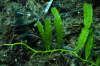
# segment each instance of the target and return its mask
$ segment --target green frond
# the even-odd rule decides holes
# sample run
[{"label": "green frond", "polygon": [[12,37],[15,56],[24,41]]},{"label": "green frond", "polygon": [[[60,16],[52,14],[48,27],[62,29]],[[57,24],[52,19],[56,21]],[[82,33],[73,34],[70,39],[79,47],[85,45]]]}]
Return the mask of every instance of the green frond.
[{"label": "green frond", "polygon": [[37,26],[41,37],[44,43],[44,47],[46,50],[50,50],[52,42],[52,28],[50,19],[46,19],[45,22],[45,26],[42,25],[41,22],[37,22]]},{"label": "green frond", "polygon": [[88,3],[85,2],[83,6],[84,10],[84,24],[85,28],[89,29],[91,26],[93,19],[93,13],[92,4]]},{"label": "green frond", "polygon": [[92,51],[93,45],[93,31],[92,33],[93,30],[91,28],[90,33],[88,39],[85,46],[85,57],[87,61],[88,59],[89,61],[90,57]]},{"label": "green frond", "polygon": [[56,33],[56,41],[57,43],[56,48],[62,48],[63,44],[63,40],[64,34],[63,22],[62,21],[59,13],[57,9],[56,8],[52,8],[51,11],[54,16],[55,17],[54,22]]},{"label": "green frond", "polygon": [[77,51],[78,51],[82,48],[83,48],[88,38],[89,32],[89,30],[85,28],[83,28],[81,32],[77,43],[76,50]]},{"label": "green frond", "polygon": [[42,39],[44,40],[44,31],[43,26],[39,20],[37,23],[38,30]]},{"label": "green frond", "polygon": [[84,10],[84,27],[83,27],[81,32],[77,43],[76,50],[77,51],[81,50],[84,46],[86,46],[85,49],[85,56],[87,60],[90,55],[93,43],[93,35],[90,35],[94,32],[91,31],[92,27],[91,27],[93,19],[92,21],[92,17],[93,16],[92,9],[92,5],[90,3],[86,3],[86,1],[83,6]]},{"label": "green frond", "polygon": [[45,46],[47,50],[50,50],[52,42],[52,31],[51,20],[50,19],[46,19],[45,22]]}]

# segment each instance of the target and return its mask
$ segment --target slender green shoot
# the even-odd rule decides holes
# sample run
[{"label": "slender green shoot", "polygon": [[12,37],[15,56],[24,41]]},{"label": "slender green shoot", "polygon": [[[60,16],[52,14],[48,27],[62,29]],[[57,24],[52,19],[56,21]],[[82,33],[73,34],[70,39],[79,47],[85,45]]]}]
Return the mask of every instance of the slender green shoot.
[{"label": "slender green shoot", "polygon": [[85,58],[86,60],[90,60],[91,58],[90,57],[93,46],[93,30],[91,26],[92,24],[93,19],[92,21],[93,12],[91,11],[93,11],[92,7],[93,6],[89,3],[84,2],[83,9],[84,7],[84,27],[83,27],[78,40],[76,50],[77,52],[83,48],[84,46],[85,48]]},{"label": "slender green shoot", "polygon": [[87,38],[87,41],[85,45],[85,59],[90,60],[91,58],[90,59],[92,49],[93,47],[93,29],[91,25],[92,25],[93,19],[93,11],[92,4],[88,3],[85,2],[83,6],[84,10],[84,28],[85,28],[89,30],[89,34]]},{"label": "slender green shoot", "polygon": [[84,2],[86,3],[83,4],[84,12],[84,24],[85,28],[88,28],[86,29],[90,28],[93,21],[93,13],[92,4]]},{"label": "slender green shoot", "polygon": [[92,51],[93,45],[93,33],[91,28],[90,33],[88,39],[85,46],[85,58],[86,60],[90,60],[92,58],[90,56]]},{"label": "slender green shoot", "polygon": [[[43,51],[36,50],[32,48],[25,43],[20,43],[22,42],[19,43],[7,44],[0,45],[1,46],[17,46],[21,45],[25,47],[27,47],[25,48],[29,50],[33,53],[37,53],[35,54],[42,53],[51,53],[60,51],[61,52],[68,52],[72,54],[72,56],[73,56],[81,60],[81,61],[90,63],[94,66],[96,66],[96,64],[94,62],[83,59],[79,56],[78,55],[75,51],[68,50],[64,49],[56,49]],[[100,64],[100,61],[99,63],[100,59],[99,57],[97,60],[97,64]]]},{"label": "slender green shoot", "polygon": [[45,22],[45,34],[44,32],[45,36],[45,46],[48,51],[51,47],[52,41],[52,31],[51,20],[50,19],[46,19]]},{"label": "slender green shoot", "polygon": [[41,22],[38,21],[37,24],[38,30],[43,41],[44,39],[45,41],[44,33],[43,24],[42,26]]},{"label": "slender green shoot", "polygon": [[42,39],[44,43],[44,46],[46,50],[50,50],[52,42],[52,28],[50,19],[46,19],[45,22],[45,26],[42,25],[41,22],[37,22],[37,26]]},{"label": "slender green shoot", "polygon": [[57,43],[56,48],[62,48],[63,44],[63,40],[64,34],[63,22],[62,21],[59,13],[57,9],[56,8],[52,8],[51,11],[54,16],[55,17],[54,22],[56,33],[56,41]]},{"label": "slender green shoot", "polygon": [[78,40],[77,45],[75,49],[77,50],[75,51],[79,51],[82,47],[83,48],[88,38],[89,32],[89,30],[85,28],[83,28],[81,32]]}]

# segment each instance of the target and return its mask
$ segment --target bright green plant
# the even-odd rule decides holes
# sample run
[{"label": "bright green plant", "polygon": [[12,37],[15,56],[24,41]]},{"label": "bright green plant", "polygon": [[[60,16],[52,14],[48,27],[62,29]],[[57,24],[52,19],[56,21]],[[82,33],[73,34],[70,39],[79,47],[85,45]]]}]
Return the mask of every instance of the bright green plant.
[{"label": "bright green plant", "polygon": [[59,14],[58,10],[56,8],[52,8],[51,11],[55,18],[54,21],[54,23],[56,31],[55,34],[56,32],[56,41],[57,43],[56,48],[62,48],[63,44],[64,31],[63,24],[63,23]]},{"label": "bright green plant", "polygon": [[76,50],[77,51],[79,51],[82,47],[83,49],[83,47],[85,44],[87,40],[89,34],[89,30],[85,28],[83,28],[81,32],[77,43]]},{"label": "bright green plant", "polygon": [[41,37],[43,41],[45,37],[44,36],[44,31],[43,26],[39,20],[37,23],[38,30],[41,36]]},{"label": "bright green plant", "polygon": [[80,34],[77,44],[76,51],[78,51],[84,47],[85,45],[85,59],[87,59],[88,60],[91,53],[91,52],[93,45],[93,30],[91,26],[92,24],[92,15],[93,17],[92,5],[90,3],[86,3],[86,1],[83,6],[84,10],[84,26]]},{"label": "bright green plant", "polygon": [[46,19],[45,22],[45,26],[42,25],[41,22],[38,21],[37,24],[38,29],[42,39],[44,43],[44,46],[46,50],[50,50],[52,41],[52,28],[50,19]]},{"label": "bright green plant", "polygon": [[93,31],[92,33],[93,30],[91,28],[90,33],[87,40],[85,47],[85,59],[90,60],[91,60],[91,57],[90,57],[93,46]]},{"label": "bright green plant", "polygon": [[87,29],[91,28],[91,25],[93,21],[93,13],[92,4],[88,3],[85,2],[83,6],[84,10],[84,28],[88,28]]},{"label": "bright green plant", "polygon": [[[51,48],[52,40],[52,28],[50,19],[46,19],[45,21],[45,25],[43,28],[43,24],[42,26],[41,22],[37,22],[37,26],[41,36],[42,40],[43,40],[45,49],[47,50]],[[54,21],[55,28],[56,32],[55,31],[56,35],[56,40],[57,44],[56,42],[56,48],[62,48],[63,44],[63,40],[64,34],[63,24],[58,11],[56,8],[52,8],[51,11],[55,18]]]},{"label": "bright green plant", "polygon": [[52,40],[52,28],[50,19],[46,19],[45,22],[45,34],[44,32],[45,36],[45,44],[47,45],[46,48],[47,46],[49,50],[51,48]]}]

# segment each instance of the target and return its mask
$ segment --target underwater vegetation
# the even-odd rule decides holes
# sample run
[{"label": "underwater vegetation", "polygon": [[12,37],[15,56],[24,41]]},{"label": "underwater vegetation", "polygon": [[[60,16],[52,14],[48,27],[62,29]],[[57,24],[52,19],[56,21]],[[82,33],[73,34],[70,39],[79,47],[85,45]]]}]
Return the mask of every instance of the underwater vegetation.
[{"label": "underwater vegetation", "polygon": [[[96,56],[95,54],[96,58],[94,62],[93,57],[93,53],[92,49],[93,50],[95,46],[94,41],[94,32],[92,24],[93,26],[93,8],[91,4],[91,3],[84,2],[83,7],[83,15],[84,17],[83,26],[80,33],[78,38],[75,44],[75,47],[74,48],[70,48],[73,50],[68,49],[71,47],[68,46],[65,50],[64,45],[65,45],[64,42],[65,41],[64,38],[65,34],[64,31],[64,27],[63,22],[60,15],[59,11],[55,7],[51,8],[51,12],[53,16],[54,20],[53,20],[50,18],[43,19],[45,20],[43,22],[39,20],[35,22],[35,26],[37,27],[37,31],[39,32],[39,36],[38,36],[42,42],[42,46],[43,50],[41,48],[40,50],[32,48],[29,44],[28,46],[28,42],[21,42],[5,44],[0,45],[1,46],[13,46],[11,47],[22,45],[20,46],[24,47],[33,53],[38,54],[47,54],[51,53],[51,54],[56,52],[60,53],[58,52],[68,52],[68,54],[77,58],[79,58],[77,59],[85,63],[87,63],[90,65],[88,66],[100,66],[100,54],[99,52]],[[23,23],[26,21],[24,20],[23,22],[23,18],[24,19],[22,15],[24,14],[22,13],[24,13],[25,16],[27,13],[21,12],[16,12],[17,14],[17,21],[19,22],[21,21]],[[13,26],[15,27],[15,29],[19,27],[22,28],[23,24],[22,24],[20,23],[16,23],[17,26]],[[25,31],[29,30],[23,27],[25,30],[23,31]],[[24,32],[25,35],[29,33],[28,32]],[[24,34],[20,34],[20,33],[17,35],[22,35]],[[55,34],[53,33],[54,31],[55,33]],[[31,35],[32,34],[28,35],[31,36]],[[27,26],[26,23],[25,25]],[[16,31],[18,32],[17,29]],[[21,18],[20,16],[21,14]]]},{"label": "underwater vegetation", "polygon": [[[41,37],[43,40],[45,45],[45,49],[50,50],[52,42],[52,36],[53,38],[52,33],[52,27],[50,19],[46,19],[45,21],[45,25],[43,29],[43,24],[42,26],[41,22],[37,22],[37,26],[40,33]],[[59,13],[56,8],[52,8],[51,10],[53,15],[54,15],[55,19],[54,18],[54,23],[56,34],[56,40],[57,44],[56,42],[56,48],[60,48],[58,49],[62,48],[63,44],[64,30],[63,32],[64,28],[63,30],[63,24],[61,19]]]},{"label": "underwater vegetation", "polygon": [[[93,45],[93,28],[91,27],[92,25],[93,19],[92,21],[93,17],[92,19],[93,15],[93,13],[91,4],[85,3],[84,6],[84,26],[81,31],[79,39],[77,43],[78,44],[76,48],[76,51],[79,51],[83,46],[87,46],[85,48],[85,53],[86,59],[87,59],[91,52]],[[89,9],[88,10],[88,8],[89,8]]]}]

